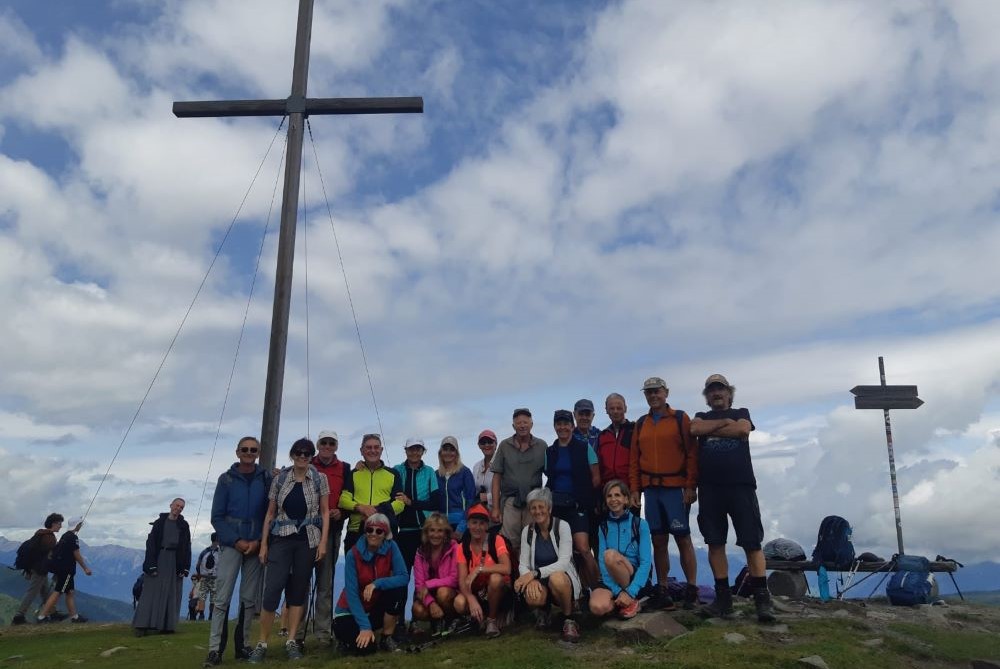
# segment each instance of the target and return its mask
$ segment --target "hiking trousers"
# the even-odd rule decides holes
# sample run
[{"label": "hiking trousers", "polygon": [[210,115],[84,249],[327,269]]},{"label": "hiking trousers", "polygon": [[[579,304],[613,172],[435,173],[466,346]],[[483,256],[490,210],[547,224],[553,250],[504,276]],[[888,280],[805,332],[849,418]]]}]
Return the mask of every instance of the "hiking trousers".
[{"label": "hiking trousers", "polygon": [[[261,594],[263,569],[257,554],[247,556],[232,546],[222,546],[219,551],[215,583],[215,592],[208,650],[223,652],[228,631],[229,607],[237,577],[241,577],[239,617],[237,624],[237,630],[248,629],[255,612],[259,610]],[[240,651],[244,641],[238,638],[236,651]]]},{"label": "hiking trousers", "polygon": [[[315,609],[313,614],[314,636],[322,645],[331,642],[333,615],[332,605],[334,593],[333,584],[335,576],[336,565],[339,555],[344,524],[344,519],[337,521],[331,521],[328,536],[327,551],[322,561],[315,563]],[[305,614],[297,632],[297,639],[301,641],[305,639],[307,622]]]},{"label": "hiking trousers", "polygon": [[31,571],[25,577],[28,582],[28,586],[26,591],[20,602],[17,614],[24,616],[34,600],[39,597],[44,604],[51,591],[49,584],[48,574]]}]

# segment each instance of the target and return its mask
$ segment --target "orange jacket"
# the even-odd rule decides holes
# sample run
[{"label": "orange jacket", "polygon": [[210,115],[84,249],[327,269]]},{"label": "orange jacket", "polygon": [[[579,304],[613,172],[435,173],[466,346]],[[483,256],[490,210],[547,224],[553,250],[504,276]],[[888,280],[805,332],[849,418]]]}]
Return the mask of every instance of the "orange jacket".
[{"label": "orange jacket", "polygon": [[[674,487],[695,488],[697,483],[697,458],[698,442],[690,434],[690,418],[683,412],[676,411],[668,405],[665,413],[657,422],[648,414],[640,418],[635,427],[630,451],[629,470],[630,487],[634,491],[640,491],[647,487]],[[677,417],[678,412],[681,418],[679,433]]]}]

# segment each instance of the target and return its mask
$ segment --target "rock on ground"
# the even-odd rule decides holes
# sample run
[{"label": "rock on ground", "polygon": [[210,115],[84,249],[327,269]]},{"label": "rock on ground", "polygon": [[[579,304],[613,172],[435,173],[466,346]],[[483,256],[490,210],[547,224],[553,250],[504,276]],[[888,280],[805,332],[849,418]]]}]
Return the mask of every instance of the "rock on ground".
[{"label": "rock on ground", "polygon": [[106,650],[100,653],[100,657],[109,657],[123,650],[128,648],[123,646],[117,646],[119,647],[114,647]]},{"label": "rock on ground", "polygon": [[799,658],[798,663],[808,666],[816,667],[820,669],[830,669],[821,656],[815,655]]},{"label": "rock on ground", "polygon": [[733,644],[740,644],[746,641],[747,637],[742,634],[734,632],[726,633],[723,637],[726,642]]},{"label": "rock on ground", "polygon": [[604,626],[614,632],[619,639],[631,642],[643,642],[652,639],[660,640],[672,638],[688,632],[688,630],[667,613],[662,611],[650,613],[643,613],[629,620],[616,620],[607,622]]}]

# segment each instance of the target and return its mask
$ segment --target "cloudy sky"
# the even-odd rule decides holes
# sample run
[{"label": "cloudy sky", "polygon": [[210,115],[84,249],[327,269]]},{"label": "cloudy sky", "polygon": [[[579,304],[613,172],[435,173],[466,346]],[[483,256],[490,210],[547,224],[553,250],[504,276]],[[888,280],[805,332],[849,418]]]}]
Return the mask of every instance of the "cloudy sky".
[{"label": "cloudy sky", "polygon": [[[551,411],[618,390],[628,398],[633,419],[642,411],[641,381],[652,373],[668,379],[673,405],[694,412],[707,374],[725,372],[758,425],[752,441],[768,538],[787,535],[811,547],[821,517],[835,512],[853,521],[858,548],[891,554],[895,540],[881,412],[854,411],[849,388],[877,382],[877,355],[885,355],[890,383],[918,384],[925,406],[893,414],[907,552],[943,553],[967,560],[1000,559],[1000,396],[1000,188],[1000,5],[977,2],[525,2],[317,0],[309,90],[313,96],[423,95],[423,116],[314,117],[312,125],[319,167],[307,143],[280,453],[297,437],[336,428],[343,455],[355,458],[362,433],[379,430],[320,181],[324,180],[370,367],[390,462],[401,461],[404,438],[458,435],[467,463],[478,459],[473,437],[486,426],[506,437],[513,407],[532,407],[540,437],[552,439]],[[147,521],[181,494],[201,536],[210,531],[200,492],[230,463],[237,438],[259,432],[274,270],[276,214],[268,216],[283,154],[277,119],[175,119],[172,100],[285,97],[289,91],[296,2],[239,0],[74,2],[10,0],[0,12],[0,455],[0,534],[23,537],[52,509],[70,515],[87,507],[248,188],[246,203],[90,514],[85,540],[140,545]],[[262,241],[261,274],[249,290]]]}]

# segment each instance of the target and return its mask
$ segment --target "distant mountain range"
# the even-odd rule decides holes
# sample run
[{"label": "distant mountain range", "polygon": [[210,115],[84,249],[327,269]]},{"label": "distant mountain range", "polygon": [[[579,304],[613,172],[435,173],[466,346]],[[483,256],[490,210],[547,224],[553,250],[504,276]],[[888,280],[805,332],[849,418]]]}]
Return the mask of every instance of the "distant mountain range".
[{"label": "distant mountain range", "polygon": [[[81,540],[81,551],[94,572],[92,577],[80,576],[77,580],[77,585],[81,593],[99,593],[102,597],[132,604],[132,587],[141,570],[144,551],[115,545],[90,546]],[[976,592],[1000,591],[1000,562],[981,562],[967,565],[954,574],[961,591]],[[20,542],[7,540],[0,535],[0,565],[12,565]],[[706,550],[697,550],[699,582],[707,584],[711,583],[711,573]],[[941,595],[955,593],[955,588],[947,574],[937,574]],[[730,577],[734,578],[743,566],[743,562],[731,555],[730,564]],[[676,554],[672,547],[671,552],[671,575],[682,578]],[[857,597],[866,597],[878,581],[872,578],[871,585],[863,584],[857,591]],[[334,586],[335,596],[342,587],[342,556]],[[813,592],[817,591],[814,577],[809,582]],[[204,547],[198,547],[193,551],[194,559]],[[190,582],[186,582],[185,593],[190,589]],[[0,591],[11,595],[4,589],[0,587]],[[0,569],[5,572],[15,574],[9,570]]]}]

